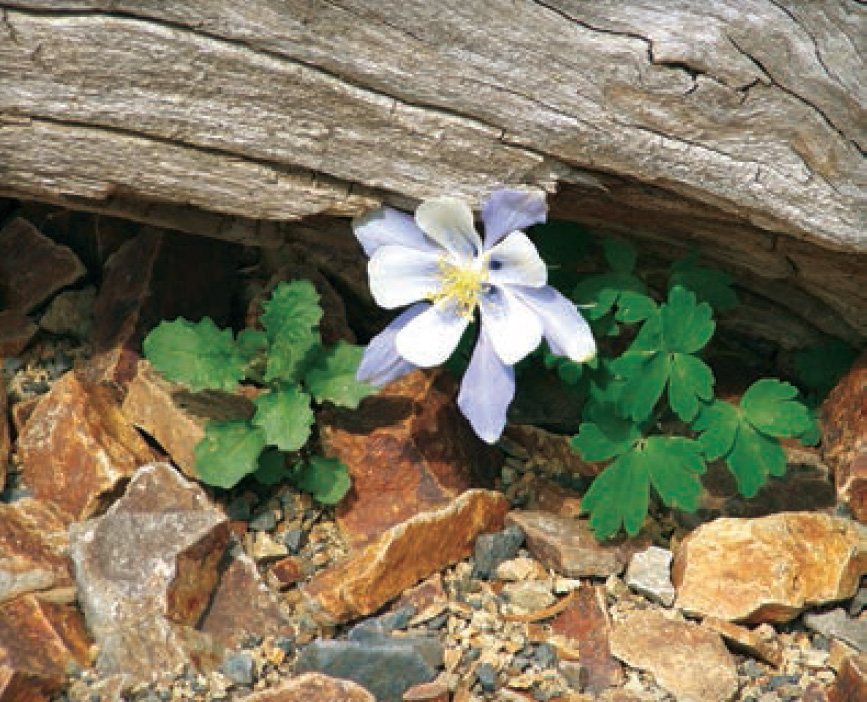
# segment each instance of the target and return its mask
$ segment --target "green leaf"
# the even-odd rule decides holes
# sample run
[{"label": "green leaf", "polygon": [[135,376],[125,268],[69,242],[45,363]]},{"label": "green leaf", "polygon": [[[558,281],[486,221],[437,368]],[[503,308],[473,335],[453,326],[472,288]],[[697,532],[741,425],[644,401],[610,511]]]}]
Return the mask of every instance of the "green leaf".
[{"label": "green leaf", "polygon": [[231,330],[220,330],[208,316],[196,324],[180,318],[172,322],[163,322],[150,332],[143,342],[144,354],[157,370],[169,380],[186,384],[193,390],[213,389],[232,390],[244,376],[246,361],[234,342]]},{"label": "green leaf", "polygon": [[268,350],[269,346],[268,338],[264,331],[252,329],[244,329],[237,335],[237,347],[247,363],[249,363],[266,354]]},{"label": "green leaf", "polygon": [[302,335],[291,329],[286,333],[278,333],[271,345],[265,373],[265,382],[276,381],[295,384],[301,382],[308,371],[314,364],[323,351],[319,332],[314,329],[308,329],[306,333]]},{"label": "green leaf", "polygon": [[270,486],[279,484],[281,482],[290,478],[291,474],[286,465],[285,456],[281,451],[273,448],[268,448],[261,453],[258,460],[258,467],[252,475],[260,484]]},{"label": "green leaf", "polygon": [[586,309],[581,310],[589,320],[599,319],[610,312],[621,295],[627,291],[646,295],[646,287],[642,281],[630,273],[606,273],[585,278],[576,287],[573,293],[573,298],[579,306]]},{"label": "green leaf", "polygon": [[740,414],[737,408],[725,401],[715,400],[709,404],[703,406],[692,424],[693,429],[703,432],[698,439],[704,453],[708,460],[716,460],[728,454],[735,442],[740,424]]},{"label": "green leaf", "polygon": [[706,471],[700,445],[692,439],[674,436],[651,436],[646,441],[640,455],[648,467],[648,471],[654,488],[667,506],[693,513],[698,507],[703,485],[698,476]]},{"label": "green leaf", "polygon": [[758,380],[744,393],[740,403],[749,422],[758,430],[767,435],[781,437],[796,437],[812,428],[814,420],[807,407],[802,403],[795,400],[798,394],[797,389],[790,384],[771,378]]},{"label": "green leaf", "polygon": [[785,452],[778,442],[756,430],[747,422],[740,422],[737,438],[725,461],[736,479],[739,491],[747,498],[752,498],[765,483],[769,475],[780,476],[784,474],[787,466]]},{"label": "green leaf", "polygon": [[668,354],[661,353],[647,354],[637,354],[627,353],[612,362],[611,367],[613,371],[624,378],[626,382],[621,392],[619,407],[627,416],[637,421],[643,421],[649,417],[665,389],[671,371],[671,360]]},{"label": "green leaf", "polygon": [[206,425],[204,438],[195,446],[196,472],[201,480],[209,485],[225,488],[232,488],[245,476],[255,471],[258,466],[258,457],[265,445],[264,432],[246,420],[231,420],[229,421],[209,421]]},{"label": "green leaf", "polygon": [[709,401],[713,396],[714,377],[710,368],[700,359],[689,354],[675,353],[672,357],[669,379],[668,396],[671,408],[682,420],[689,422],[694,419],[700,408],[700,401]]},{"label": "green leaf", "polygon": [[311,282],[306,280],[298,280],[290,282],[281,282],[274,290],[269,300],[263,303],[263,312],[260,318],[269,338],[273,340],[280,336],[288,341],[296,338],[300,339],[309,336],[310,330],[317,326],[322,316],[322,310],[319,304],[320,296]]},{"label": "green leaf", "polygon": [[634,270],[637,254],[635,247],[625,241],[614,239],[606,239],[602,242],[605,258],[614,273],[630,273]]},{"label": "green leaf", "polygon": [[684,258],[677,261],[672,265],[669,281],[669,288],[680,286],[694,293],[699,302],[706,302],[714,308],[720,310],[728,309],[734,307],[738,304],[737,295],[732,287],[733,281],[732,277],[719,270],[697,265],[698,251],[695,250]]},{"label": "green leaf", "polygon": [[596,405],[593,410],[584,414],[590,414],[593,421],[580,424],[579,433],[570,440],[571,447],[579,453],[584,460],[591,461],[604,461],[627,452],[641,436],[639,428],[635,423],[627,419],[622,418],[615,414],[610,406]]},{"label": "green leaf", "polygon": [[713,335],[715,327],[712,317],[712,308],[706,303],[697,303],[695,295],[681,286],[675,286],[670,290],[668,301],[661,309],[662,332],[664,347],[671,352],[695,353],[704,347]]},{"label": "green leaf", "polygon": [[337,504],[344,497],[351,487],[351,481],[347,467],[337,459],[330,459],[314,456],[306,463],[301,463],[296,466],[296,471],[295,483],[299,489],[311,493],[314,498],[321,503],[330,505]]},{"label": "green leaf", "polygon": [[263,430],[267,444],[276,445],[281,451],[296,451],[305,445],[310,435],[310,427],[315,423],[315,417],[310,407],[310,397],[295,386],[285,386],[274,391],[261,394],[254,400],[257,410],[251,422]]},{"label": "green leaf", "polygon": [[363,347],[353,345],[341,340],[340,342],[321,356],[318,363],[306,374],[305,383],[307,388],[318,402],[330,401],[334,404],[355,409],[364,397],[377,392],[375,387],[356,381],[356,372],[364,351]]},{"label": "green leaf", "polygon": [[616,315],[617,321],[630,324],[640,322],[648,318],[655,313],[657,309],[657,305],[655,301],[647,295],[632,291],[624,291],[619,297],[617,302],[618,308]]}]

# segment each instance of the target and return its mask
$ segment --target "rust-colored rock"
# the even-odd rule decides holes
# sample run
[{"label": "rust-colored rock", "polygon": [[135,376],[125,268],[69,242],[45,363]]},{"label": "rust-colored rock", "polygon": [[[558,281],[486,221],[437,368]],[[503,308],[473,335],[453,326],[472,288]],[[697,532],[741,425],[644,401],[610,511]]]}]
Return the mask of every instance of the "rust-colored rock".
[{"label": "rust-colored rock", "polygon": [[635,610],[616,623],[610,638],[612,653],[630,666],[649,671],[660,685],[672,694],[680,702],[726,702],[734,697],[738,688],[738,676],[734,659],[725,647],[719,635],[692,623],[669,619],[656,610]]},{"label": "rust-colored rock", "polygon": [[275,687],[243,697],[241,702],[377,702],[374,696],[363,687],[352,681],[332,678],[319,673],[306,673],[285,681]]},{"label": "rust-colored rock", "polygon": [[768,624],[761,624],[753,630],[730,622],[712,617],[708,617],[701,622],[703,626],[721,635],[731,648],[747,654],[778,668],[783,664],[784,650],[783,644],[775,629]]},{"label": "rust-colored rock", "polygon": [[94,356],[88,369],[90,380],[112,380],[123,386],[133,377],[140,356],[141,342],[150,330],[160,322],[181,317],[197,321],[207,314],[220,326],[225,326],[228,319],[234,263],[231,246],[225,243],[147,227],[137,236],[121,245],[106,262],[103,282],[94,306],[94,326],[91,340]]},{"label": "rust-colored rock", "polygon": [[95,664],[100,673],[126,675],[132,680],[146,680],[153,675],[189,663],[206,668],[219,664],[223,653],[212,637],[197,629],[204,613],[210,608],[230,538],[227,519],[198,485],[188,482],[166,463],[143,466],[131,480],[126,492],[103,516],[70,526],[70,548],[82,607],[100,650]]},{"label": "rust-colored rock", "polygon": [[45,593],[73,587],[71,564],[65,552],[68,547],[67,525],[64,519],[52,505],[28,497],[10,504],[0,504],[0,603],[14,599],[24,594],[35,592]]},{"label": "rust-colored rock", "polygon": [[14,357],[19,355],[27,346],[38,330],[38,325],[29,317],[22,313],[14,311],[0,311],[0,357]]},{"label": "rust-colored rock", "polygon": [[685,539],[675,555],[672,578],[678,593],[676,605],[688,613],[747,623],[778,623],[790,620],[807,607],[848,598],[856,592],[860,578],[867,572],[867,544],[854,521],[822,514],[793,512],[772,515],[756,519],[719,519],[698,528]]},{"label": "rust-colored rock", "polygon": [[822,406],[823,432],[823,451],[825,460],[835,473],[835,483],[839,499],[848,505],[856,519],[867,524],[867,354],[863,354],[853,365],[849,371],[838,383],[828,396]]},{"label": "rust-colored rock", "polygon": [[507,524],[519,526],[525,532],[527,548],[545,567],[550,568],[567,577],[605,577],[622,572],[632,555],[636,552],[645,550],[650,544],[650,537],[641,535],[631,539],[620,538],[602,543],[598,543],[585,520],[574,519],[539,511],[517,511],[509,512]]},{"label": "rust-colored rock", "polygon": [[418,513],[444,506],[463,491],[472,488],[490,486],[497,458],[496,452],[476,437],[454,403],[457,386],[444,371],[424,371],[418,370],[387,386],[378,395],[365,399],[357,411],[336,410],[323,417],[321,434],[324,451],[347,465],[352,477],[353,487],[338,509],[338,522],[355,544],[363,544]]},{"label": "rust-colored rock", "polygon": [[581,498],[577,492],[570,490],[551,480],[541,478],[533,482],[528,501],[527,508],[532,511],[546,512],[568,518],[576,519],[580,516],[581,506]]},{"label": "rust-colored rock", "polygon": [[324,622],[339,622],[372,613],[409,587],[432,574],[470,555],[478,534],[500,530],[510,503],[502,494],[485,490],[470,490],[457,497],[446,507],[421,513],[390,529],[364,548],[356,550],[344,562],[318,573],[302,590],[308,610],[318,620]]},{"label": "rust-colored rock", "polygon": [[155,452],[123,417],[115,390],[105,385],[80,381],[73,372],[68,372],[55,384],[50,393],[42,398],[31,415],[18,439],[18,451],[25,483],[39,499],[56,505],[73,521],[85,519],[97,512],[123,481],[131,476],[137,468],[155,458]]},{"label": "rust-colored rock", "polygon": [[167,381],[146,360],[138,361],[134,378],[129,382],[122,406],[122,411],[127,420],[153,437],[169,455],[174,463],[189,477],[198,478],[195,468],[195,446],[203,438],[207,421],[211,420],[251,418],[255,409],[250,400],[239,395],[217,391],[192,392],[184,386]]},{"label": "rust-colored rock", "polygon": [[71,250],[57,244],[37,230],[29,221],[19,217],[12,220],[0,230],[0,308],[27,314],[60,289],[75,282],[86,272],[81,262]]},{"label": "rust-colored rock", "polygon": [[273,564],[270,568],[270,572],[274,577],[281,588],[288,587],[297,583],[304,579],[304,576],[301,563],[299,559],[293,556],[289,556]]},{"label": "rust-colored rock", "polygon": [[407,690],[403,696],[403,702],[449,702],[450,696],[448,685],[444,682],[435,680],[435,681],[416,685]]},{"label": "rust-colored rock", "polygon": [[[607,610],[605,593],[602,587],[587,585],[578,589],[571,605],[551,622],[551,633],[556,637],[562,637],[569,649],[580,651],[580,663],[586,668],[588,676],[585,692],[599,693],[606,689],[619,685],[622,680],[622,669],[620,663],[612,656],[609,641],[611,630],[611,621]],[[557,638],[552,640],[556,647]]]},{"label": "rust-colored rock", "polygon": [[862,702],[867,699],[867,652],[857,655],[851,656],[845,660],[834,683],[828,691],[828,702]]},{"label": "rust-colored rock", "polygon": [[504,435],[523,448],[536,461],[551,465],[560,467],[569,473],[592,477],[597,475],[606,467],[606,462],[591,462],[583,460],[577,452],[570,447],[571,436],[553,433],[533,425],[508,425],[504,431]]},{"label": "rust-colored rock", "polygon": [[65,685],[67,668],[72,663],[85,666],[90,662],[89,652],[91,644],[80,613],[70,606],[48,603],[30,595],[25,595],[0,606],[0,700],[12,702],[46,702]]}]

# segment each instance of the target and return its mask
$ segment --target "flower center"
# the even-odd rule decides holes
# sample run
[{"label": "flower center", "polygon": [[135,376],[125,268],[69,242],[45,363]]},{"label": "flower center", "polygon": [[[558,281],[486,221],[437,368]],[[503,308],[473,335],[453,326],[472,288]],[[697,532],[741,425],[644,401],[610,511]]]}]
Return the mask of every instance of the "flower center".
[{"label": "flower center", "polygon": [[488,273],[487,267],[477,260],[472,263],[476,265],[457,265],[443,256],[438,263],[440,289],[429,296],[432,302],[437,303],[447,301],[455,305],[457,314],[468,318],[472,316],[480,296],[484,291],[487,285]]}]

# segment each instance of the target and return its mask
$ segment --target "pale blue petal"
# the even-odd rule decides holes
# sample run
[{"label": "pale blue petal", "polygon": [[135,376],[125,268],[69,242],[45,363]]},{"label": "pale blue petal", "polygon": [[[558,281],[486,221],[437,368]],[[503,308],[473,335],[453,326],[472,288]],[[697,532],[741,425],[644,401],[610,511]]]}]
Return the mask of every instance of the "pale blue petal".
[{"label": "pale blue petal", "polygon": [[496,285],[518,285],[534,287],[542,287],[547,281],[547,268],[533,243],[524,233],[516,231],[510,234],[487,252],[489,274],[488,278],[490,283]]},{"label": "pale blue petal", "polygon": [[482,246],[481,238],[475,228],[472,212],[466,202],[458,198],[450,197],[441,197],[423,201],[416,210],[415,219],[417,226],[434,241],[457,256],[459,260],[468,261],[475,257],[481,250]]},{"label": "pale blue petal", "polygon": [[480,336],[463,378],[457,401],[460,410],[468,420],[478,436],[488,443],[494,443],[499,439],[507,420],[507,411],[515,393],[515,380],[513,367],[503,363],[496,352],[486,331],[482,328]]},{"label": "pale blue petal", "polygon": [[596,345],[589,326],[579,312],[575,304],[566,298],[549,285],[541,288],[517,287],[510,288],[522,302],[535,313],[542,324],[544,336],[554,354],[566,357],[576,362],[586,362],[596,355]]},{"label": "pale blue petal", "polygon": [[438,247],[426,237],[416,224],[413,216],[391,208],[384,207],[366,213],[353,219],[352,226],[354,232],[368,257],[372,256],[380,247],[387,245],[397,245],[424,250],[436,251]]},{"label": "pale blue petal", "polygon": [[395,245],[386,245],[377,249],[368,263],[369,282],[371,294],[378,305],[387,309],[394,309],[426,298],[439,290],[441,285],[439,265],[440,257],[435,252]]},{"label": "pale blue petal", "polygon": [[542,324],[534,312],[520,301],[510,287],[493,287],[480,298],[481,324],[490,336],[491,343],[502,361],[509,365],[515,364],[537,348],[542,339]]},{"label": "pale blue petal", "polygon": [[410,321],[430,307],[429,303],[420,303],[409,308],[396,318],[379,334],[372,339],[365,350],[362,360],[358,367],[356,377],[358,381],[377,386],[385,385],[418,368],[405,360],[398,354],[395,342],[396,335]]},{"label": "pale blue petal", "polygon": [[454,305],[448,302],[443,302],[431,306],[410,322],[397,334],[396,345],[398,352],[404,359],[421,367],[430,367],[439,365],[449,358],[457,346],[464,331],[470,322],[469,318],[457,313]]},{"label": "pale blue petal", "polygon": [[485,248],[490,248],[506,235],[516,230],[523,230],[530,226],[545,221],[547,216],[546,194],[540,190],[502,189],[493,192],[482,206],[481,215],[485,228]]}]

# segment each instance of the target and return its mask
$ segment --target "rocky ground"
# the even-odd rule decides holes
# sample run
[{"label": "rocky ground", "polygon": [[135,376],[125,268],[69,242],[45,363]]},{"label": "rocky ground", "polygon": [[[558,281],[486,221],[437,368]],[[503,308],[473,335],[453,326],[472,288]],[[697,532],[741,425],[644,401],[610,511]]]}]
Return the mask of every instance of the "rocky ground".
[{"label": "rocky ground", "polygon": [[200,700],[262,702],[361,700],[387,702],[728,700],[841,702],[867,699],[867,555],[864,445],[867,362],[858,362],[825,404],[825,440],[819,451],[789,447],[789,472],[748,502],[738,497],[725,471],[710,470],[703,508],[696,516],[655,510],[639,537],[598,545],[579,515],[581,491],[600,467],[580,462],[562,437],[529,425],[515,425],[494,450],[476,440],[454,408],[455,384],[445,372],[414,373],[352,411],[324,410],[319,417],[321,449],[349,465],[354,489],[337,508],[324,507],[286,485],[241,484],[232,491],[210,490],[196,482],[192,451],[206,421],[244,397],[196,397],[158,377],[139,357],[142,336],[161,319],[209,315],[221,325],[247,317],[274,279],[302,276],[314,281],[324,298],[326,337],[353,339],[353,327],[367,333],[379,322],[363,312],[363,260],[344,231],[326,256],[293,245],[265,254],[104,218],[6,202],[0,205],[0,277],[4,294],[0,322],[0,475],[5,486],[0,507],[0,700],[76,702]]}]

